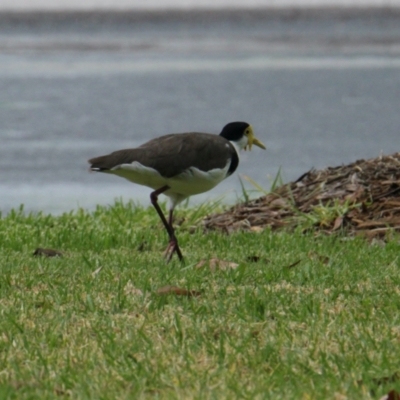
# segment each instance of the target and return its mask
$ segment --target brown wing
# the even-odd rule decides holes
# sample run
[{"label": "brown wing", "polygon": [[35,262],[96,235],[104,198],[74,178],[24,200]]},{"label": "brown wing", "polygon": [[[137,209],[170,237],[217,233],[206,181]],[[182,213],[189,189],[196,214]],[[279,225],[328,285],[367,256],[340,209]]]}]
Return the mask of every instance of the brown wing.
[{"label": "brown wing", "polygon": [[154,139],[137,148],[116,151],[108,155],[95,158],[89,160],[92,169],[96,169],[102,171],[110,170],[123,164],[129,164],[136,161],[143,165],[154,169],[160,172],[163,177],[172,177],[177,175],[191,167],[195,167],[203,171],[207,171],[216,168],[224,168],[229,159],[233,158],[229,171],[229,174],[234,172],[238,164],[238,157],[236,151],[229,141],[217,135],[202,133],[184,133],[167,135]]}]

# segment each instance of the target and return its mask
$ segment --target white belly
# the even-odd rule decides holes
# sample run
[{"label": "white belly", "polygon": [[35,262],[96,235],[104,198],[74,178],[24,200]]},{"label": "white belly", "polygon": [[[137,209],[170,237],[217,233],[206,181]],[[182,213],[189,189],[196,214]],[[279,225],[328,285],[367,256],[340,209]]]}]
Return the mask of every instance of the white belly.
[{"label": "white belly", "polygon": [[205,172],[193,167],[174,177],[170,178],[166,178],[162,176],[155,170],[144,166],[137,162],[129,164],[123,164],[116,167],[109,172],[120,176],[132,182],[155,189],[155,190],[167,185],[171,188],[163,194],[169,195],[174,198],[176,194],[185,198],[189,196],[209,191],[227,177],[227,172],[230,165],[230,159],[223,169],[215,169]]}]

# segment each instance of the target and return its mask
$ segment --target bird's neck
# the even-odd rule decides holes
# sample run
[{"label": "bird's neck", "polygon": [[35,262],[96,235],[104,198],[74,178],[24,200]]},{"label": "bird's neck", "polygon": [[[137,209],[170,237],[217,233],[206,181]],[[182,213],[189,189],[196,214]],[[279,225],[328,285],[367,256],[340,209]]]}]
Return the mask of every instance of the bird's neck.
[{"label": "bird's neck", "polygon": [[247,146],[248,142],[248,141],[247,137],[243,137],[238,141],[232,141],[230,142],[233,146],[238,154]]}]

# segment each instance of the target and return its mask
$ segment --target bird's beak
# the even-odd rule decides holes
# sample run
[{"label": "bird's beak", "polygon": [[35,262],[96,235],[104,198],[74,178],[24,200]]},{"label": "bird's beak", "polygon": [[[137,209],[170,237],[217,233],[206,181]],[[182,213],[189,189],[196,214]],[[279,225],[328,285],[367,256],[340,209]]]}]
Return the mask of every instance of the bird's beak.
[{"label": "bird's beak", "polygon": [[253,131],[252,127],[248,136],[248,143],[245,149],[246,151],[247,147],[251,150],[252,145],[255,145],[263,149],[266,149],[266,147],[260,140],[256,138],[253,132]]}]

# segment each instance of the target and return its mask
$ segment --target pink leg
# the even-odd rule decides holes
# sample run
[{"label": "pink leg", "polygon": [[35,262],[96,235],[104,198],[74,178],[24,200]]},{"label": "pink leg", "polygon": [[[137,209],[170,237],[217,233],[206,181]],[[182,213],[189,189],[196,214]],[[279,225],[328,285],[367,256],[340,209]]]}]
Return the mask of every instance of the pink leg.
[{"label": "pink leg", "polygon": [[167,248],[165,252],[165,256],[167,257],[167,262],[169,262],[173,256],[174,252],[176,252],[180,261],[183,261],[183,257],[176,238],[172,224],[173,214],[173,210],[170,210],[169,215],[169,221],[167,221],[158,203],[158,195],[164,192],[170,188],[166,185],[155,191],[150,194],[151,203],[155,208],[167,231],[169,236],[169,243]]},{"label": "pink leg", "polygon": [[[176,251],[181,261],[183,260],[183,256],[182,259],[179,255],[180,251],[175,234],[174,234],[172,240],[170,236],[170,240],[168,245],[164,253],[164,254],[168,261],[172,258],[174,251]],[[168,223],[173,232],[174,232],[173,223],[173,210],[172,208],[169,212],[169,216]]]}]

